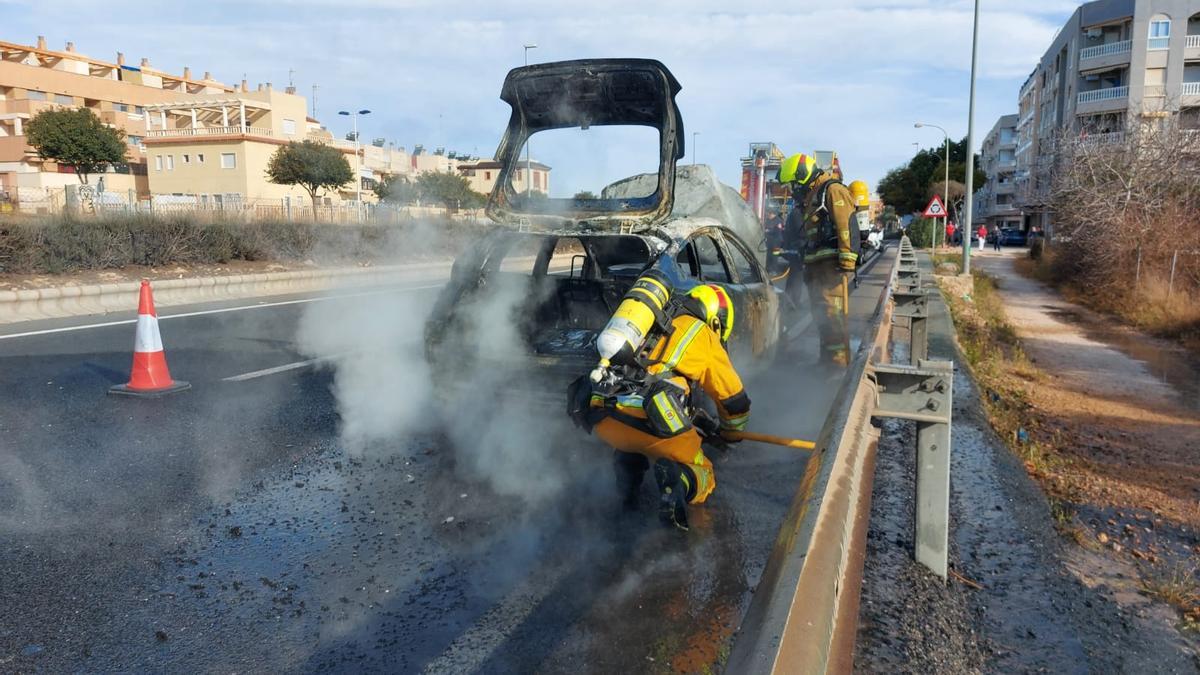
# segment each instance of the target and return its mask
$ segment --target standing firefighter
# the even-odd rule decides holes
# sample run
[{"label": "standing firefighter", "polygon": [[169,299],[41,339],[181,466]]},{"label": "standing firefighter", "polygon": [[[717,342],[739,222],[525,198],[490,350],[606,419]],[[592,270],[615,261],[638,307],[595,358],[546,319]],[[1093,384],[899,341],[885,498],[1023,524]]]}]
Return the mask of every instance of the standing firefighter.
[{"label": "standing firefighter", "polygon": [[821,346],[821,362],[844,366],[849,364],[849,336],[847,324],[848,302],[848,275],[856,271],[858,256],[858,229],[854,220],[855,204],[851,191],[833,176],[820,169],[812,157],[796,153],[784,160],[779,170],[778,179],[779,183],[792,185],[795,208],[789,216],[786,229],[793,248],[800,250],[804,268],[804,277],[814,317],[818,322]]},{"label": "standing firefighter", "polygon": [[[699,285],[681,298],[672,298],[669,281],[655,270],[643,275],[634,285],[596,341],[601,363],[591,374],[573,382],[569,396],[571,417],[581,426],[613,447],[617,485],[628,508],[635,508],[646,470],[654,458],[654,475],[660,492],[659,519],[686,531],[688,527],[686,504],[702,504],[716,487],[713,465],[702,450],[702,440],[745,428],[751,403],[724,347],[733,328],[734,308],[726,291],[717,285]],[[698,389],[715,402],[720,418],[719,424],[698,407]]]}]

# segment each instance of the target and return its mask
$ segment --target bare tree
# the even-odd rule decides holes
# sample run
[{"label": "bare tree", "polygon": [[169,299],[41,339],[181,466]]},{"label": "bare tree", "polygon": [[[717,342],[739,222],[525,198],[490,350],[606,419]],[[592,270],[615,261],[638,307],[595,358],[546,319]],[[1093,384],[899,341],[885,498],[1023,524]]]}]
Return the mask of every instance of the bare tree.
[{"label": "bare tree", "polygon": [[1055,214],[1055,237],[1059,272],[1097,292],[1125,294],[1146,269],[1165,270],[1174,250],[1200,248],[1200,132],[1180,128],[1176,115],[1128,125],[1122,132],[1064,134],[1055,139],[1056,150],[1049,199]]},{"label": "bare tree", "polygon": [[946,200],[946,208],[950,211],[952,218],[955,222],[962,222],[961,210],[965,201],[966,189],[964,184],[958,181],[950,180],[949,182],[939,181],[932,183],[929,188],[927,198],[932,199],[935,195]]}]

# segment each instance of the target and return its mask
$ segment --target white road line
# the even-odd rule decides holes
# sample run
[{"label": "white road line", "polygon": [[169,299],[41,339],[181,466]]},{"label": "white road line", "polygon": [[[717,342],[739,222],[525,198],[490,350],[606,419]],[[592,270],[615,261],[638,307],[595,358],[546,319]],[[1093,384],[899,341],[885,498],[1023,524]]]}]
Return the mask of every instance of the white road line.
[{"label": "white road line", "polygon": [[222,381],[231,382],[238,382],[303,368],[327,360],[324,358],[316,358],[308,360],[296,362],[274,367],[223,378]]},{"label": "white road line", "polygon": [[[440,287],[445,284],[433,284],[421,286],[398,288],[351,294],[319,297],[216,309],[166,315],[159,315],[159,321],[222,313],[250,310],[339,299],[361,297],[383,294],[431,289]],[[134,324],[136,319],[122,320],[17,333],[0,335],[1,340],[83,330],[97,328]]]}]

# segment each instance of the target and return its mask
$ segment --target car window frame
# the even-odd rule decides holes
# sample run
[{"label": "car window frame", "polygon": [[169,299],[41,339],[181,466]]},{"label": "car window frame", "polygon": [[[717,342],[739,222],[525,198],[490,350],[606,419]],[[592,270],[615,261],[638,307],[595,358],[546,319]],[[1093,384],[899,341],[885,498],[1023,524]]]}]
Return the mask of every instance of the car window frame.
[{"label": "car window frame", "polygon": [[[688,239],[688,243],[692,248],[692,257],[699,274],[694,278],[703,283],[728,284],[736,284],[735,275],[731,270],[727,256],[724,250],[721,233],[717,230],[704,230],[692,234]],[[712,243],[716,251],[718,260],[725,272],[725,280],[705,278],[704,266],[699,255],[699,251],[693,242],[702,237],[708,238]]]},{"label": "car window frame", "polygon": [[721,238],[724,244],[731,250],[725,254],[726,262],[734,255],[740,254],[749,265],[752,271],[757,275],[758,279],[743,279],[740,268],[734,264],[733,269],[736,273],[737,279],[734,283],[745,285],[761,284],[766,283],[767,276],[755,256],[751,255],[746,245],[730,233],[720,232]]}]

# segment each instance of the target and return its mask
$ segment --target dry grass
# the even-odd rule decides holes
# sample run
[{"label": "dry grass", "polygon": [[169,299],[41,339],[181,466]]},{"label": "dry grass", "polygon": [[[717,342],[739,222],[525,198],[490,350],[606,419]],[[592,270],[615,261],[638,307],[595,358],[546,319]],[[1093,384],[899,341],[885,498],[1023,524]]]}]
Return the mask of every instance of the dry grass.
[{"label": "dry grass", "polygon": [[1140,583],[1143,591],[1149,596],[1171,605],[1181,612],[1182,628],[1190,630],[1200,630],[1200,563],[1194,560],[1176,561],[1158,566],[1144,566],[1140,569],[1141,575]]},{"label": "dry grass", "polygon": [[1015,261],[1015,268],[1025,276],[1056,287],[1071,301],[1115,317],[1127,324],[1155,336],[1178,341],[1194,351],[1200,352],[1200,290],[1181,277],[1174,289],[1170,289],[1169,278],[1156,273],[1148,273],[1142,276],[1135,286],[1131,281],[1127,288],[1118,292],[1099,293],[1069,278],[1063,278],[1050,251],[1039,262],[1024,257]]},{"label": "dry grass", "polygon": [[[1131,461],[1119,445],[1101,447],[1080,442],[1084,438],[1100,438],[1093,431],[1111,437],[1117,430],[1100,423],[1083,431],[1074,420],[1075,404],[1054,394],[1059,385],[1027,358],[1019,336],[1007,321],[1002,298],[989,276],[976,274],[970,295],[963,294],[960,280],[942,280],[943,289],[958,288],[957,293],[946,293],[962,350],[983,397],[985,412],[991,425],[1048,496],[1053,527],[1062,538],[1091,551],[1106,550],[1105,539],[1099,539],[1094,527],[1080,517],[1079,510],[1109,507],[1144,509],[1191,528],[1191,521],[1176,516],[1157,489],[1137,491],[1136,464],[1129,465],[1129,483],[1106,473],[1107,462]],[[1170,540],[1161,540],[1142,552],[1126,545],[1124,555],[1156,563],[1139,565],[1139,579],[1145,594],[1173,606],[1181,616],[1180,630],[1200,630],[1200,561],[1193,557],[1182,563],[1159,563],[1160,546],[1172,547]],[[1038,271],[1030,260],[1019,264],[1031,276]],[[1144,457],[1132,461],[1144,463]]]},{"label": "dry grass", "polygon": [[1019,338],[1003,314],[1003,302],[992,277],[976,273],[973,277],[973,291],[969,298],[948,296],[948,303],[958,333],[960,346],[977,380],[982,387],[985,411],[995,431],[1024,462],[1028,471],[1036,477],[1045,477],[1069,462],[1058,448],[1059,435],[1042,431],[1045,426],[1029,402],[1027,386],[1042,380],[1044,376],[1030,361],[1022,348]]}]

